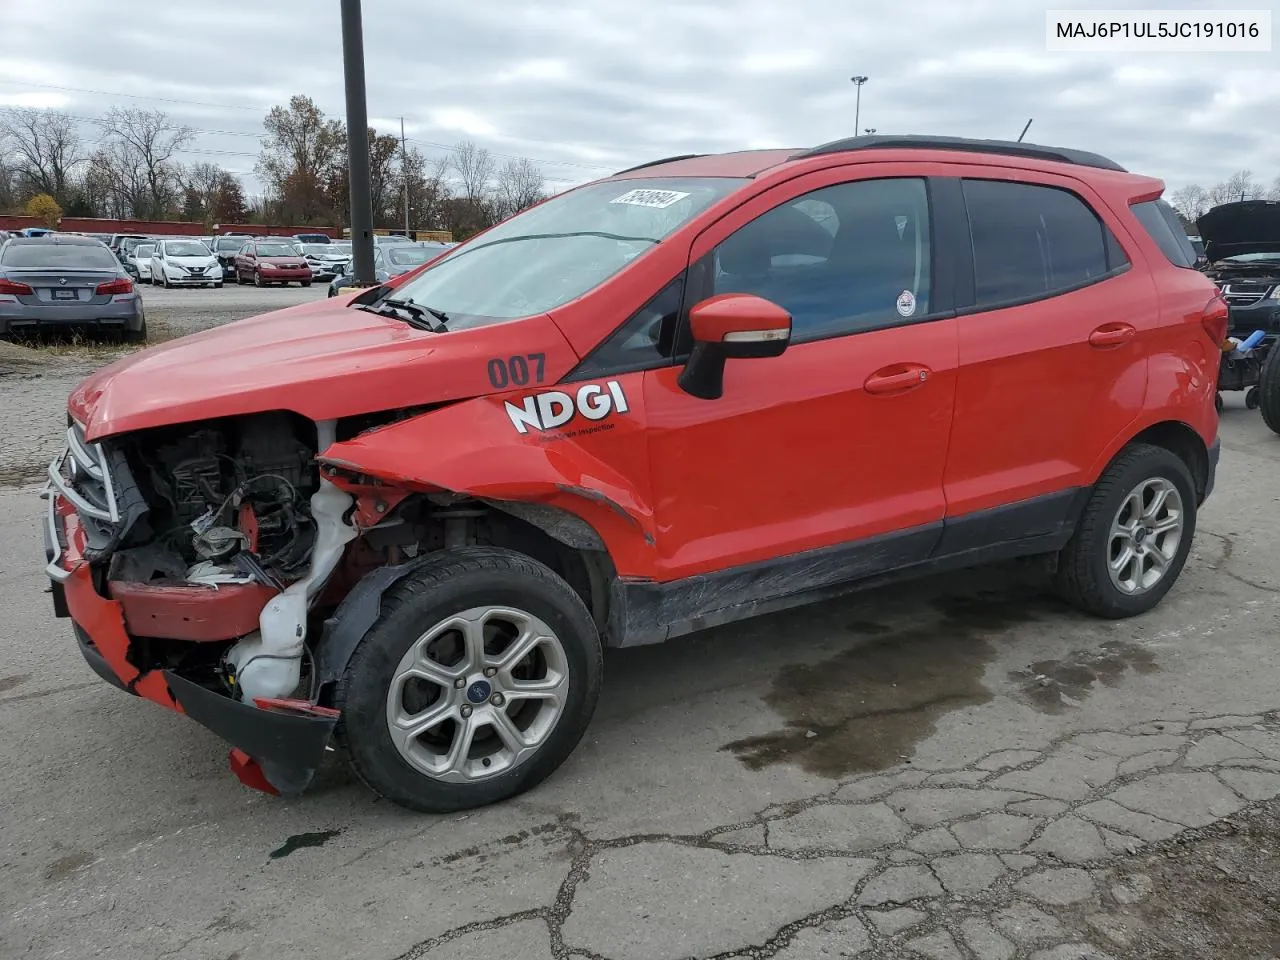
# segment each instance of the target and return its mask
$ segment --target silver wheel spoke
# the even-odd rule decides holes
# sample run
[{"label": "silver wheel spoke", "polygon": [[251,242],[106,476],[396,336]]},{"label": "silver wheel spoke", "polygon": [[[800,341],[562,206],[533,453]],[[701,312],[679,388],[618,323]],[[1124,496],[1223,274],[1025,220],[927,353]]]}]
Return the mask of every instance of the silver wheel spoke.
[{"label": "silver wheel spoke", "polygon": [[459,670],[448,668],[426,657],[424,652],[420,650],[420,654],[412,665],[399,676],[406,678],[416,678],[447,689],[452,687],[454,680],[462,674]]},{"label": "silver wheel spoke", "polygon": [[1158,487],[1150,505],[1142,512],[1142,520],[1149,522],[1154,521],[1159,515],[1165,504],[1169,498],[1172,488],[1165,486]]},{"label": "silver wheel spoke", "polygon": [[531,625],[526,625],[521,633],[493,663],[500,671],[508,672],[516,666],[532,651],[540,644],[549,638],[540,636]]},{"label": "silver wheel spoke", "polygon": [[505,684],[508,700],[549,700],[558,702],[563,691],[567,686],[567,677],[553,673],[540,680],[517,680],[513,679]]},{"label": "silver wheel spoke", "polygon": [[454,707],[448,698],[443,698],[439,704],[428,708],[420,713],[397,717],[394,726],[400,736],[407,740],[412,740],[450,718],[454,712]]},{"label": "silver wheel spoke", "polygon": [[473,717],[461,718],[456,722],[454,738],[449,750],[443,759],[445,768],[448,773],[465,775],[466,767],[476,730],[476,725]]},{"label": "silver wheel spoke", "polygon": [[1121,552],[1115,559],[1111,561],[1111,568],[1118,575],[1123,573],[1126,567],[1135,557],[1135,553],[1133,549],[1126,545]]},{"label": "silver wheel spoke", "polygon": [[1158,536],[1165,533],[1178,530],[1182,524],[1181,515],[1173,515],[1162,520],[1154,524],[1153,529],[1153,536]]},{"label": "silver wheel spoke", "polygon": [[492,712],[492,727],[507,749],[517,756],[536,744],[526,738],[524,732],[519,729],[504,709],[495,708]]},{"label": "silver wheel spoke", "polygon": [[483,667],[484,659],[484,628],[486,620],[484,616],[475,618],[469,617],[461,619],[463,637],[465,649],[464,662],[464,669],[478,670]]}]

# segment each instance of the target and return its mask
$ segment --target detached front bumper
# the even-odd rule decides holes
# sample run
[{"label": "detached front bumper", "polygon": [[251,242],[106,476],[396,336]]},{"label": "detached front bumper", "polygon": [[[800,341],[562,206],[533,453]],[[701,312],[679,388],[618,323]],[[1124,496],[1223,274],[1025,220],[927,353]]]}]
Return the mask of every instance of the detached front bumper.
[{"label": "detached front bumper", "polygon": [[51,464],[44,529],[46,572],[51,581],[55,616],[72,619],[77,643],[88,665],[102,678],[122,690],[189,717],[231,744],[230,768],[245,785],[273,794],[297,793],[307,787],[321,762],[338,719],[337,711],[304,702],[279,700],[245,704],[179,676],[171,670],[136,662],[121,603],[100,595],[86,554],[87,536],[76,505],[60,486],[80,500],[62,470],[67,453]]}]

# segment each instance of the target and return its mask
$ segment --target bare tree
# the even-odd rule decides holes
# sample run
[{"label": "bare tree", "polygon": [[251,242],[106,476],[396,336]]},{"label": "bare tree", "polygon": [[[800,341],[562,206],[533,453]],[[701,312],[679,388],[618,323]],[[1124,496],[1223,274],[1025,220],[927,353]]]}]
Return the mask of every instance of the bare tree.
[{"label": "bare tree", "polygon": [[442,203],[450,196],[445,178],[451,163],[451,154],[442,154],[430,161],[416,147],[410,147],[402,161],[398,189],[402,192],[407,179],[411,219],[416,228],[439,229],[443,228]]},{"label": "bare tree", "polygon": [[1181,216],[1186,220],[1193,223],[1208,209],[1208,201],[1206,192],[1203,187],[1198,184],[1189,184],[1174,192],[1171,199],[1174,207]]},{"label": "bare tree", "polygon": [[495,215],[498,220],[505,219],[541,201],[546,195],[546,184],[542,173],[533,161],[526,158],[508,160],[498,173],[495,188]]},{"label": "bare tree", "polygon": [[29,195],[44,193],[51,195],[60,203],[66,203],[74,170],[86,161],[84,147],[74,119],[63,112],[31,108],[8,108],[0,113],[0,142],[12,156],[12,163],[20,191]]},{"label": "bare tree", "polygon": [[487,150],[479,147],[472,141],[463,141],[455,146],[452,154],[451,165],[459,180],[460,198],[476,208],[480,208],[488,198],[491,186],[496,170],[496,162]]},{"label": "bare tree", "polygon": [[203,162],[192,165],[176,167],[177,180],[184,192],[191,194],[196,198],[201,209],[207,211],[212,209],[220,187],[228,173],[216,163]]},{"label": "bare tree", "polygon": [[191,127],[174,124],[163,111],[149,111],[138,108],[111,108],[103,121],[103,142],[110,147],[110,153],[138,175],[143,183],[143,189],[138,191],[135,184],[133,203],[134,216],[153,219],[162,218],[175,208],[179,192],[176,165],[171,162],[173,155],[195,137]]},{"label": "bare tree", "polygon": [[1280,201],[1280,176],[1277,176],[1273,182],[1270,190],[1268,193],[1267,199]]},{"label": "bare tree", "polygon": [[120,141],[107,140],[92,155],[86,181],[95,184],[95,188],[105,197],[105,210],[112,218],[128,218],[144,215],[140,212],[148,209],[147,182],[141,161],[138,156]]}]

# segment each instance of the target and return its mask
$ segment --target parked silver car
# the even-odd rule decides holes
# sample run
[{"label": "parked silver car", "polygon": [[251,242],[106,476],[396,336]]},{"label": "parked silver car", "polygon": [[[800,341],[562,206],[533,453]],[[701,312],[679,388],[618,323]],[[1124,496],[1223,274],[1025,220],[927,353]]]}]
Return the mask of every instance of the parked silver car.
[{"label": "parked silver car", "polygon": [[144,341],[147,333],[143,303],[132,279],[109,249],[96,239],[55,234],[36,238],[10,238],[0,248],[0,333],[59,331],[81,327],[118,332],[128,341]]}]

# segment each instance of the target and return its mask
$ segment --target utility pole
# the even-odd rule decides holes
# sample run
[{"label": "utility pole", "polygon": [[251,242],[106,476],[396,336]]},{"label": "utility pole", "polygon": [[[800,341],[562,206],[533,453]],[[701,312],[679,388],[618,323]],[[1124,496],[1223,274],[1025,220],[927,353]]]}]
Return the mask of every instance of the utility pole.
[{"label": "utility pole", "polygon": [[341,0],[341,16],[348,146],[350,226],[353,258],[353,273],[357,284],[371,285],[375,284],[373,226],[369,148],[362,23],[360,0]]},{"label": "utility pole", "polygon": [[410,215],[407,150],[403,117],[400,118],[401,132],[402,160],[402,169],[405,237],[410,237]]},{"label": "utility pole", "polygon": [[855,136],[859,128],[860,110],[860,101],[861,87],[869,78],[863,75],[850,77],[850,79],[855,85],[857,93],[855,112],[855,124],[854,126]]}]

